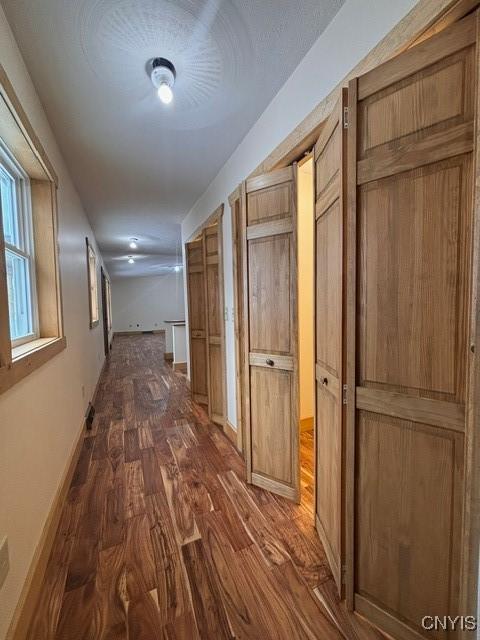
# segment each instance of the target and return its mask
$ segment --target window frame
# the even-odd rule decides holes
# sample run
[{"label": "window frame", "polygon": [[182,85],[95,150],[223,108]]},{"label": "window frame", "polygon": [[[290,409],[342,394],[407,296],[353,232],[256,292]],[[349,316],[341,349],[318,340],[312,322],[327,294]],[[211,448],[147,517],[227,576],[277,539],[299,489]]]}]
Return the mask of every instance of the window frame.
[{"label": "window frame", "polygon": [[19,240],[20,247],[9,243],[4,237],[3,242],[5,257],[7,251],[28,261],[28,282],[31,311],[31,325],[32,331],[28,334],[19,338],[11,339],[12,348],[37,340],[40,336],[36,279],[36,272],[35,251],[30,180],[28,175],[1,138],[0,139],[0,168],[13,180]]},{"label": "window frame", "polygon": [[[96,253],[94,248],[87,237],[86,238],[87,279],[88,285],[89,315],[90,325],[90,330],[98,326],[100,318],[99,292],[98,283],[98,263]],[[94,277],[92,280],[92,273],[91,260],[93,260],[94,268],[93,267]],[[94,309],[96,309],[96,317],[94,317]]]},{"label": "window frame", "polygon": [[[66,349],[67,342],[64,331],[62,294],[58,239],[58,205],[57,201],[58,179],[56,172],[30,122],[4,68],[0,62],[0,136],[11,157],[15,159],[15,169],[21,168],[24,186],[28,178],[31,217],[27,220],[30,227],[30,255],[35,264],[35,272],[30,268],[30,277],[35,287],[35,302],[33,310],[36,315],[35,327],[37,336],[30,336],[28,342],[20,339],[12,344],[10,332],[10,315],[8,299],[7,255],[3,230],[3,216],[0,214],[0,394],[5,392]],[[12,175],[12,170],[5,167],[7,174]],[[19,197],[17,188],[15,198]],[[13,199],[14,205],[19,201]]]}]

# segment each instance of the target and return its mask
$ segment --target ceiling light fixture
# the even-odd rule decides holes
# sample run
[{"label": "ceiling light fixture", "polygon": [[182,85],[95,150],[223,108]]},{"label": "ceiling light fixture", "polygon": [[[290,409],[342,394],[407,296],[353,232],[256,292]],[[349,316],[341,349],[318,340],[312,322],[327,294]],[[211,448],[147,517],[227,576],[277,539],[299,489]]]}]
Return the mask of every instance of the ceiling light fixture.
[{"label": "ceiling light fixture", "polygon": [[137,249],[138,245],[138,243],[137,245],[138,239],[136,238],[131,238],[131,240],[129,244],[129,247],[133,249]]},{"label": "ceiling light fixture", "polygon": [[157,90],[158,96],[163,103],[167,105],[170,104],[173,98],[173,88],[176,77],[176,71],[174,65],[167,59],[159,57],[160,58],[154,58],[151,64],[151,71],[150,75],[152,83]]},{"label": "ceiling light fixture", "polygon": [[128,263],[130,264],[134,264],[135,261],[132,256],[128,256]]}]

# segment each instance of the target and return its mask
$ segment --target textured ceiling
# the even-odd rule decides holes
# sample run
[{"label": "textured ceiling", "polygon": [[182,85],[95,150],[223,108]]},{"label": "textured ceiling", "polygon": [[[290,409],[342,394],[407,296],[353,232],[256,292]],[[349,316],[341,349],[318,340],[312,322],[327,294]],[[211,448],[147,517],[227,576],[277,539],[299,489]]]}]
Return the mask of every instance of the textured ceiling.
[{"label": "textured ceiling", "polygon": [[[153,275],[180,263],[180,222],[343,3],[339,0],[2,0],[6,13],[90,219],[111,275]],[[156,56],[166,57],[176,65],[177,77],[172,105],[160,104],[146,72],[147,61]],[[133,236],[139,238],[139,250],[128,250],[128,239]],[[135,265],[127,265],[126,256],[135,253]]]}]

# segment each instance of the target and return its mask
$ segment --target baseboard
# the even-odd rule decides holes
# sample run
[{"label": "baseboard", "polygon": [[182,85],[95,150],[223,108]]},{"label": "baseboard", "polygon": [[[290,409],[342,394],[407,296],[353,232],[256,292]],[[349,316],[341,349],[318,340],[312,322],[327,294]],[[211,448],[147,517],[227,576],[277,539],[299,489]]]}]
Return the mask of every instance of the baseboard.
[{"label": "baseboard", "polygon": [[173,362],[173,358],[174,358],[173,352],[165,352],[164,355],[164,360],[169,362]]},{"label": "baseboard", "polygon": [[173,365],[173,369],[174,371],[178,371],[184,373],[188,372],[187,371],[187,363],[185,362],[174,362]]},{"label": "baseboard", "polygon": [[[76,436],[75,440],[45,523],[34,553],[31,564],[8,630],[5,640],[25,640],[43,585],[44,577],[66,499],[84,440],[88,432],[83,418],[80,429]],[[94,407],[99,390],[101,378],[109,358],[105,358],[95,387],[91,402]]]},{"label": "baseboard", "polygon": [[310,418],[305,418],[300,420],[300,432],[311,431],[313,430],[314,426],[314,418],[312,417],[308,417]]},{"label": "baseboard", "polygon": [[237,448],[237,432],[236,430],[231,423],[227,420],[225,421],[224,428],[224,432],[225,434],[235,447]]},{"label": "baseboard", "polygon": [[59,524],[63,508],[70,486],[83,443],[85,431],[85,423],[84,420],[77,435],[54,498],[40,537],[35,550],[31,564],[8,630],[6,636],[6,640],[25,640],[43,585],[44,578],[48,562]]}]

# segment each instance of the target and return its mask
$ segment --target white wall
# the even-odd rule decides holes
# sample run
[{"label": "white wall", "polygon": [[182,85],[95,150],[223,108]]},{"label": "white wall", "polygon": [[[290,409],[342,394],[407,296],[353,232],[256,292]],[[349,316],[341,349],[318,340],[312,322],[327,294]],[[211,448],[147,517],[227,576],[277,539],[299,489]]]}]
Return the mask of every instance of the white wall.
[{"label": "white wall", "polygon": [[173,272],[163,275],[148,277],[131,277],[113,280],[112,289],[113,329],[118,332],[125,331],[145,331],[166,329],[166,351],[173,352],[172,333],[171,326],[163,321],[168,320],[183,320],[185,316],[184,307],[184,295],[183,272]]},{"label": "white wall", "polygon": [[314,210],[313,157],[299,167],[297,188],[298,250],[298,305],[299,357],[299,384],[300,388],[299,401],[299,414],[301,420],[312,418],[314,414],[314,321],[315,316],[314,307]]},{"label": "white wall", "polygon": [[89,330],[89,318],[85,240],[86,235],[93,242],[93,234],[59,151],[43,110],[3,12],[0,6],[0,60],[29,118],[59,177],[58,202],[60,261],[63,296],[64,322],[68,348],[0,396],[0,537],[8,535],[10,554],[10,571],[0,593],[0,639],[5,636],[27,574],[32,557],[82,423],[87,403],[91,399],[104,359],[102,322],[93,330]]},{"label": "white wall", "polygon": [[231,221],[228,196],[275,148],[334,88],[348,73],[416,4],[418,0],[347,0],[334,19],[318,39],[248,133],[186,217],[182,224],[182,237],[184,242],[192,233],[221,203],[225,203],[224,230],[225,301],[227,312],[226,330],[228,417],[231,424],[236,425],[234,328],[233,323],[233,286]]}]

